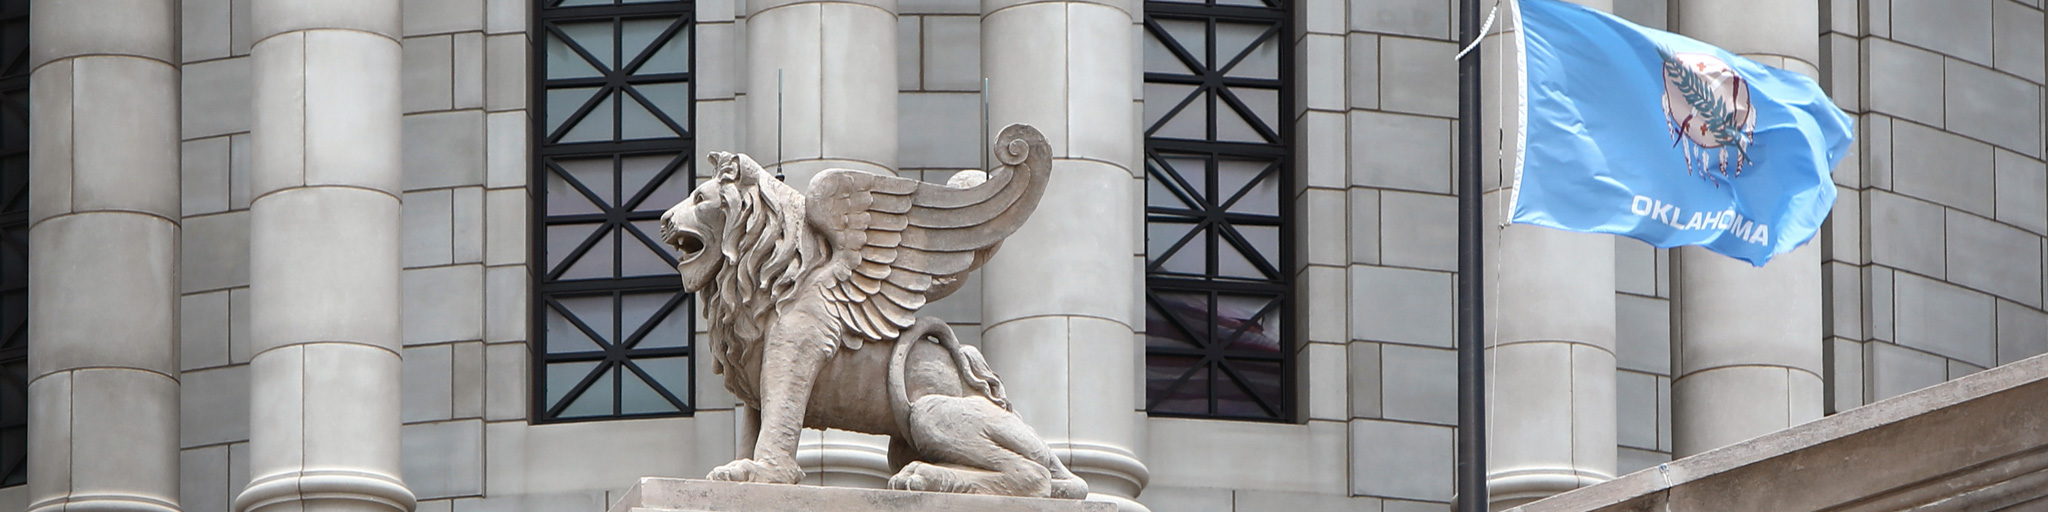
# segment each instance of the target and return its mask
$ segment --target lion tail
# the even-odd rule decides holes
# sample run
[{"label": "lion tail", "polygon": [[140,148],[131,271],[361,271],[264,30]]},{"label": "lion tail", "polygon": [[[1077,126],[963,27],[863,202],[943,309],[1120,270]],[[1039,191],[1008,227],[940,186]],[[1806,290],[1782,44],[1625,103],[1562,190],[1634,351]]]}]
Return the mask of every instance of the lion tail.
[{"label": "lion tail", "polygon": [[896,422],[898,431],[907,436],[910,432],[910,410],[911,400],[908,394],[905,371],[905,366],[913,344],[937,328],[944,328],[943,336],[952,336],[949,326],[935,318],[927,317],[920,319],[902,331],[892,347],[887,372],[887,382],[891,412]]},{"label": "lion tail", "polygon": [[908,395],[905,368],[910,350],[914,344],[928,336],[932,337],[952,356],[963,383],[1005,410],[1014,412],[1003,385],[984,357],[976,347],[962,345],[948,324],[936,317],[922,317],[902,331],[892,348],[887,373],[890,408],[900,431],[909,432],[911,399]]},{"label": "lion tail", "polygon": [[949,349],[955,357],[956,365],[960,367],[962,380],[975,390],[1005,410],[1014,412],[1008,399],[1002,383],[976,347],[960,345],[949,336],[946,341],[950,341]]}]

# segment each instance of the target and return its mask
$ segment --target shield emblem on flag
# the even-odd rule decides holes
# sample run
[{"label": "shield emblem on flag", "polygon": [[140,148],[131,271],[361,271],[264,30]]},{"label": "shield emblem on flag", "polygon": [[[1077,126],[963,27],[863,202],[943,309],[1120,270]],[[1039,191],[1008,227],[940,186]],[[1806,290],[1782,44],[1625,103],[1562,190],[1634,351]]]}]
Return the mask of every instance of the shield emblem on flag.
[{"label": "shield emblem on flag", "polygon": [[1708,171],[1718,172],[1724,179],[1739,175],[1748,162],[1747,151],[1754,134],[1755,122],[1748,83],[1727,63],[1714,55],[1701,53],[1674,53],[1660,49],[1664,84],[1663,107],[1675,146],[1680,147],[1685,154],[1688,174],[1698,174],[1711,180]]}]

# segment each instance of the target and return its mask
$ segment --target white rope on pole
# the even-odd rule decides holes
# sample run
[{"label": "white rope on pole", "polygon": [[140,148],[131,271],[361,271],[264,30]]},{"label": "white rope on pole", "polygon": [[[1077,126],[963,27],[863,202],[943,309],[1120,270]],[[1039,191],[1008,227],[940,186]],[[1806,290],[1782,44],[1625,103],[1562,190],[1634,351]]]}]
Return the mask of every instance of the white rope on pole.
[{"label": "white rope on pole", "polygon": [[1481,43],[1485,39],[1493,24],[1499,7],[1499,0],[1497,0],[1491,8],[1479,31],[1478,39],[1471,42],[1466,46],[1454,57],[1454,61],[1461,60]]}]

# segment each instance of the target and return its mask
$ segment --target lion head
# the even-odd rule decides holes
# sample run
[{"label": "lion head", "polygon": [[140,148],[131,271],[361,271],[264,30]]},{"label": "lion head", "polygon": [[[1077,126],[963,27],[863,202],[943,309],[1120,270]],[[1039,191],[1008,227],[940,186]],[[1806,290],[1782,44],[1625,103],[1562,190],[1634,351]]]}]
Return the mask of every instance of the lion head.
[{"label": "lion head", "polygon": [[686,199],[662,214],[661,238],[679,254],[677,269],[687,290],[699,294],[713,339],[733,350],[759,339],[776,306],[790,299],[803,276],[821,260],[823,250],[812,239],[803,222],[803,195],[770,175],[748,156],[716,151],[707,157],[717,176],[704,182]]}]

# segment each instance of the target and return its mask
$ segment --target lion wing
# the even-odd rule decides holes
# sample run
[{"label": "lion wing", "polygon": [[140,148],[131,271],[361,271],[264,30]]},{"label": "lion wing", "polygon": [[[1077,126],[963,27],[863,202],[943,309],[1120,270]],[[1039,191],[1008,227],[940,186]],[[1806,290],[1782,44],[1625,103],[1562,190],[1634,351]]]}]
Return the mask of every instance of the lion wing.
[{"label": "lion wing", "polygon": [[[979,185],[958,187],[848,170],[829,170],[814,177],[805,201],[807,222],[820,229],[834,253],[828,265],[835,266],[824,290],[830,314],[866,339],[891,341],[915,321],[917,310],[957,288],[946,285],[963,278],[987,258],[976,253],[991,249],[1021,226],[1038,204],[1050,172],[1050,147],[1038,131],[1026,125],[1013,125],[1001,131],[994,149],[1001,164]],[[859,349],[863,341],[847,336],[848,348]]]}]

